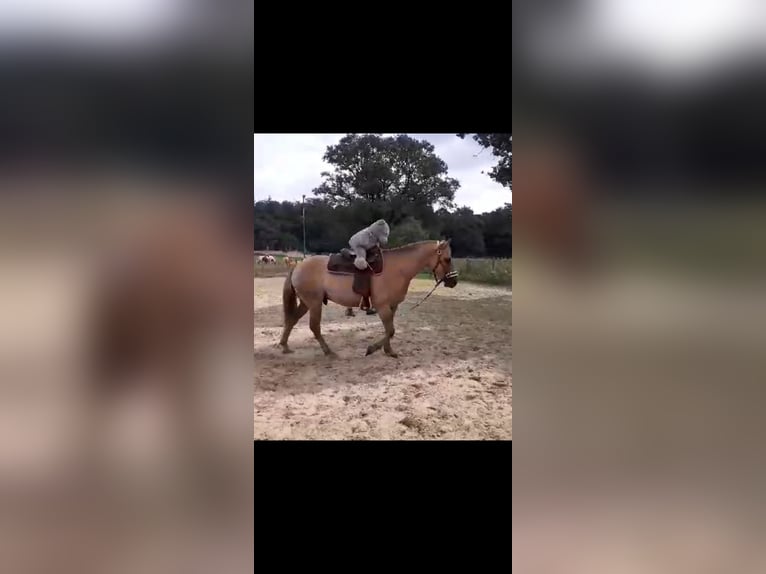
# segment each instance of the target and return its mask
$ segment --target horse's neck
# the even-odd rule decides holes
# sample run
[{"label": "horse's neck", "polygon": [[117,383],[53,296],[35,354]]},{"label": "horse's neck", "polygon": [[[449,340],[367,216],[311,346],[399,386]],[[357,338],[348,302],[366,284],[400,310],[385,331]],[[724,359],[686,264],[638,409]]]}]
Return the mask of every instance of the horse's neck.
[{"label": "horse's neck", "polygon": [[416,249],[408,253],[402,253],[392,252],[389,256],[394,256],[397,260],[397,266],[402,274],[406,279],[408,283],[425,267],[432,254],[433,250],[431,244],[422,244]]}]

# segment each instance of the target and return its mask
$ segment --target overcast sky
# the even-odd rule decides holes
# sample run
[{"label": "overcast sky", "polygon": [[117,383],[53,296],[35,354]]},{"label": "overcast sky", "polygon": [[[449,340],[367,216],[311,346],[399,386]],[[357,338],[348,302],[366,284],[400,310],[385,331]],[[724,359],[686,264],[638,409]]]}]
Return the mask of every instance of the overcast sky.
[{"label": "overcast sky", "polygon": [[675,82],[727,68],[742,58],[755,57],[760,61],[766,51],[766,4],[761,0],[589,0],[572,5],[571,10],[547,11],[528,33],[530,45],[526,48],[536,59],[534,65],[538,67],[552,65],[560,73],[568,73],[579,79],[583,70],[600,68],[604,64],[618,65],[623,68],[633,66],[667,81]]},{"label": "overcast sky", "polygon": [[[345,134],[254,134],[254,200],[260,200],[270,197],[274,200],[300,200],[302,193],[312,197],[311,191],[321,183],[322,179],[320,175],[322,171],[332,171],[331,166],[322,160],[327,146],[337,143]],[[469,206],[477,213],[491,211],[512,201],[512,192],[494,181],[480,171],[489,171],[498,161],[489,150],[484,150],[470,138],[461,139],[452,134],[407,134],[417,139],[425,139],[434,145],[436,154],[447,163],[449,176],[457,179],[461,185],[456,194],[455,200],[458,206]]]}]

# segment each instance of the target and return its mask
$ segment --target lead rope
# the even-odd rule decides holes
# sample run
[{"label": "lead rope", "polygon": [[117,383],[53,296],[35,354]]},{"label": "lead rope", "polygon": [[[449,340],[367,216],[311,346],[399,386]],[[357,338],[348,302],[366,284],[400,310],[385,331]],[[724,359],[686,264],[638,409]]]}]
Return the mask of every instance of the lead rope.
[{"label": "lead rope", "polygon": [[409,309],[409,311],[412,311],[430,297],[430,296],[435,290],[444,280],[448,278],[457,277],[458,273],[456,271],[452,271],[444,275],[442,279],[436,282],[434,286],[424,298]]},{"label": "lead rope", "polygon": [[409,312],[413,310],[425,301],[435,290],[443,281],[444,279],[440,280],[439,280],[424,298],[409,309]]}]

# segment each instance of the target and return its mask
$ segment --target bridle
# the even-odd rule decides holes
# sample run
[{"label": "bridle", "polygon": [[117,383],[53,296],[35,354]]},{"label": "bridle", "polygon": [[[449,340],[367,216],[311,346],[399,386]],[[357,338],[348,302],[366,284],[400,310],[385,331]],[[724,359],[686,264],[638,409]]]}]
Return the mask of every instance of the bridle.
[{"label": "bridle", "polygon": [[[458,272],[454,270],[450,271],[445,262],[438,256],[437,263],[432,270],[432,274],[436,282],[436,286],[445,281],[446,279],[457,278]],[[436,275],[436,270],[441,266],[445,266],[445,273],[443,277],[439,280]],[[440,252],[437,252],[437,255],[440,255]]]},{"label": "bridle", "polygon": [[[436,253],[437,257],[437,262],[431,271],[435,281],[435,284],[426,296],[412,307],[409,309],[411,310],[417,307],[425,301],[435,290],[439,285],[447,279],[456,279],[458,275],[458,272],[454,270],[450,271],[448,266],[441,258],[441,249],[438,249]],[[445,266],[445,273],[442,279],[437,279],[436,270],[441,266]]]}]

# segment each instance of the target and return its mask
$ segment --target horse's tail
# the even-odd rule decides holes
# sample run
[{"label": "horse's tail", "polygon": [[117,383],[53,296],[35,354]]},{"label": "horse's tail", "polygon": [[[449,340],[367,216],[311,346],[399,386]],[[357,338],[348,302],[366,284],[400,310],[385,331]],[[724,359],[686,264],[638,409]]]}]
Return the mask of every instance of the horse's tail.
[{"label": "horse's tail", "polygon": [[297,296],[291,280],[294,268],[289,268],[287,276],[283,288],[283,308],[285,320],[292,317],[297,307]]}]

